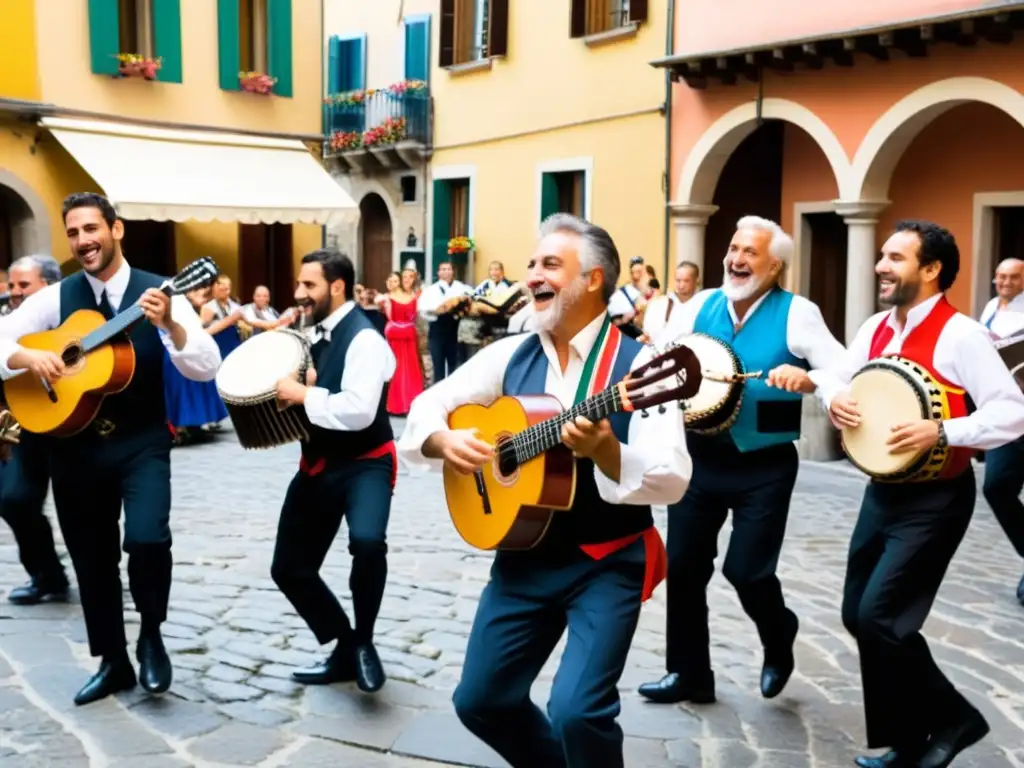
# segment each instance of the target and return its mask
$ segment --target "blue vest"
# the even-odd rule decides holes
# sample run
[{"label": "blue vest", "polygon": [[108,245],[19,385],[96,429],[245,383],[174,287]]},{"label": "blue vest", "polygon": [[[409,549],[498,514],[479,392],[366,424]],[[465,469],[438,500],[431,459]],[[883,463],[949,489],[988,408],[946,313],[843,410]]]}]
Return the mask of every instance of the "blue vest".
[{"label": "blue vest", "polygon": [[[142,320],[129,332],[135,355],[135,368],[133,378],[125,390],[105,397],[97,417],[110,420],[117,428],[114,435],[167,423],[166,416],[163,376],[164,357],[167,353],[157,329],[148,321]],[[62,324],[73,312],[83,309],[99,311],[96,298],[84,272],[79,271],[62,280],[60,284],[60,316]],[[133,305],[147,288],[160,288],[164,278],[132,267],[128,284],[117,314]]]},{"label": "blue vest", "polygon": [[[312,424],[309,429],[310,441],[302,444],[302,452],[314,460],[324,458],[341,461],[355,459],[393,440],[393,432],[386,408],[388,385],[385,383],[373,422],[366,429],[358,431],[325,429]],[[317,386],[325,388],[332,394],[340,393],[348,348],[357,334],[366,329],[377,330],[359,307],[353,307],[333,329],[330,342],[315,362],[317,373]]]},{"label": "blue vest", "polygon": [[[701,308],[694,323],[693,331],[703,333],[730,344],[748,372],[761,370],[765,373],[783,363],[810,370],[809,364],[791,353],[787,341],[788,316],[794,294],[777,287],[769,293],[736,333],[725,294],[720,290],[711,295]],[[745,382],[740,412],[729,433],[740,452],[747,452],[795,441],[800,437],[802,394],[787,392],[767,385],[763,379],[750,379]]]},{"label": "blue vest", "polygon": [[[653,524],[650,506],[609,504],[600,497],[594,477],[595,468],[591,460],[576,459],[576,489],[573,507],[569,511],[556,513],[542,541],[530,553],[566,556],[578,553],[579,545],[609,542],[644,531]],[[503,393],[510,396],[545,394],[549,363],[538,335],[532,334],[515,351],[507,366],[503,381]],[[623,335],[612,371],[612,381],[618,381],[627,375],[635,358],[643,347],[637,342]],[[620,413],[609,417],[613,432],[621,443],[627,443],[629,422],[634,414]]]}]

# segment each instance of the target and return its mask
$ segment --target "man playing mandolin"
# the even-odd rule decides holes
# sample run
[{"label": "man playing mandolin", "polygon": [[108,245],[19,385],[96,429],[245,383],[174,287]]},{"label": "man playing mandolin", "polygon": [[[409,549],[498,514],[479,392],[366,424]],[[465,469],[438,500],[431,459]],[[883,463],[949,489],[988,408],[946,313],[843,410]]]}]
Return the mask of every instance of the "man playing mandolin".
[{"label": "man playing mandolin", "polygon": [[168,690],[173,672],[159,629],[166,616],[171,583],[170,482],[170,436],[167,429],[162,375],[164,354],[188,379],[213,380],[221,359],[216,343],[204,330],[185,296],[168,297],[160,288],[165,279],[129,266],[122,253],[123,226],[109,200],[95,193],[75,193],[64,200],[63,218],[71,251],[83,270],[27,298],[17,311],[0,319],[0,374],[6,380],[20,370],[51,383],[66,373],[65,364],[58,352],[21,347],[16,341],[29,334],[55,329],[78,310],[100,311],[108,320],[137,303],[147,322],[135,325],[130,336],[135,358],[134,373],[127,387],[104,398],[98,417],[75,435],[51,441],[52,485],[58,519],[76,572],[91,653],[102,660],[98,671],[75,696],[75,704],[86,704],[135,686],[137,676],[127,653],[119,566],[121,533],[118,523],[124,506],[124,549],[128,556],[129,587],[141,620],[136,653],[141,684],[151,694]]},{"label": "man playing mandolin", "polygon": [[[879,302],[893,308],[873,316],[860,329],[837,367],[817,377],[820,397],[847,441],[861,428],[879,427],[882,453],[925,455],[935,449],[944,454],[937,469],[906,483],[898,477],[867,485],[850,545],[842,611],[843,624],[856,639],[859,647],[868,747],[891,749],[881,757],[857,757],[860,768],[946,768],[956,755],[985,736],[990,728],[981,714],[954,687],[937,666],[920,631],[973,514],[976,496],[975,474],[971,465],[972,449],[994,449],[1024,435],[1024,396],[993,346],[983,325],[956,311],[944,295],[956,279],[961,264],[957,244],[949,231],[927,221],[902,221],[884,245],[875,271],[879,279]],[[943,396],[937,412],[945,418],[912,418],[877,424],[898,394],[899,379],[893,376],[873,408],[860,408],[847,389],[863,369],[893,355],[907,361],[935,382],[927,388]],[[970,414],[967,397],[977,406]]]},{"label": "man playing mandolin", "polygon": [[[650,505],[673,502],[684,493],[692,466],[684,442],[682,414],[674,405],[644,414],[621,413],[594,423],[580,416],[563,424],[559,438],[575,457],[575,496],[570,510],[555,513],[541,541],[531,549],[498,551],[473,625],[460,684],[454,695],[455,710],[465,726],[516,768],[563,765],[575,768],[623,766],[623,732],[615,722],[620,709],[617,689],[643,601],[663,575],[664,548],[653,524]],[[503,396],[552,395],[567,409],[592,397],[651,359],[647,350],[612,326],[606,307],[620,275],[619,251],[605,230],[567,214],[554,214],[542,224],[540,241],[526,268],[526,284],[534,300],[537,332],[505,338],[487,347],[450,376],[414,400],[399,448],[410,462],[429,465],[441,462],[457,472],[470,473],[491,463],[495,448],[469,430],[449,430],[448,416],[465,404],[490,404]],[[529,701],[530,688],[567,626],[568,641],[545,714]]]}]

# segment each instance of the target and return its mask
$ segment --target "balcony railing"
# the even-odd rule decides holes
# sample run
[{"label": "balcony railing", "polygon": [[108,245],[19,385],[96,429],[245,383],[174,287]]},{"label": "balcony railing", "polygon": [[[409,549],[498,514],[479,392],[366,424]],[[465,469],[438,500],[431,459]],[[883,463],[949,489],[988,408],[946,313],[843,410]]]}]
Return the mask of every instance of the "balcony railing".
[{"label": "balcony railing", "polygon": [[[394,152],[402,155],[401,162],[408,166],[418,161],[418,157],[429,148],[431,141],[432,100],[425,83],[413,81],[401,83],[382,89],[350,92],[328,96],[324,104],[325,141],[324,157],[347,157],[354,154],[364,158],[368,153],[376,157],[379,165],[396,167]],[[363,170],[370,170],[363,161]]]}]

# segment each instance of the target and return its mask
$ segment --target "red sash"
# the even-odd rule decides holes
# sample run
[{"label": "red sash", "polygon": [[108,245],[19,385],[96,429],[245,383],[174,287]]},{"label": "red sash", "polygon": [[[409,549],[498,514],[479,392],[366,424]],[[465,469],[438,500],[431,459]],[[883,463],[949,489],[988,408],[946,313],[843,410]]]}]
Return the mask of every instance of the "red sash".
[{"label": "red sash", "polygon": [[[392,440],[356,458],[357,461],[384,457],[390,455],[392,459],[391,488],[393,492],[397,481],[398,462],[395,442]],[[299,468],[300,472],[311,477],[320,474],[325,467],[325,458],[320,457],[311,466],[303,454],[300,458]]]}]

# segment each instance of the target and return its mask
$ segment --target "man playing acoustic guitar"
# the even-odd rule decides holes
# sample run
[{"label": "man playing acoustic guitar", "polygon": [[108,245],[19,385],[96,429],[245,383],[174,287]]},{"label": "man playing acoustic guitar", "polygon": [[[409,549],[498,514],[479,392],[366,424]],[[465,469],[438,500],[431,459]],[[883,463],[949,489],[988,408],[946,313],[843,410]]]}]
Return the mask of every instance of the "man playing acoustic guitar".
[{"label": "man playing acoustic guitar", "polygon": [[[692,465],[684,444],[682,412],[674,405],[644,414],[620,413],[594,424],[580,417],[563,425],[560,438],[576,457],[575,497],[571,510],[556,513],[544,537],[534,549],[498,551],[469,638],[462,679],[454,695],[455,710],[465,726],[516,768],[554,766],[615,768],[623,765],[623,732],[615,721],[620,709],[617,689],[643,602],[664,575],[664,547],[652,521],[650,505],[674,502],[685,492]],[[542,223],[540,242],[526,269],[526,284],[533,298],[538,332],[508,337],[488,346],[451,375],[414,400],[399,448],[410,462],[437,466],[438,460],[467,475],[492,461],[494,447],[477,438],[472,430],[449,430],[446,419],[458,406],[471,403],[490,404],[501,396],[552,395],[567,409],[620,380],[651,357],[647,351],[611,324],[606,307],[620,275],[619,251],[605,230],[567,214],[555,214]],[[567,627],[568,640],[545,715],[530,701],[530,688]]]},{"label": "man playing acoustic guitar", "polygon": [[134,374],[127,388],[106,397],[97,417],[80,433],[51,441],[53,494],[58,518],[76,573],[91,653],[102,660],[98,671],[75,696],[75,704],[87,704],[136,685],[136,673],[127,654],[120,573],[120,513],[124,504],[124,549],[128,556],[129,587],[141,620],[137,649],[141,685],[152,694],[168,690],[173,672],[159,629],[166,616],[171,583],[170,482],[170,435],[167,429],[162,374],[165,353],[188,379],[213,380],[221,360],[219,350],[184,296],[169,297],[159,289],[165,279],[129,266],[122,253],[123,226],[109,200],[95,193],[75,193],[64,200],[63,217],[70,248],[83,270],[27,298],[17,311],[0,319],[0,374],[5,380],[21,369],[50,383],[66,373],[62,357],[53,351],[24,348],[16,342],[26,335],[56,328],[77,310],[91,309],[109,318],[137,303],[148,321],[136,325],[130,334],[135,356]]}]

